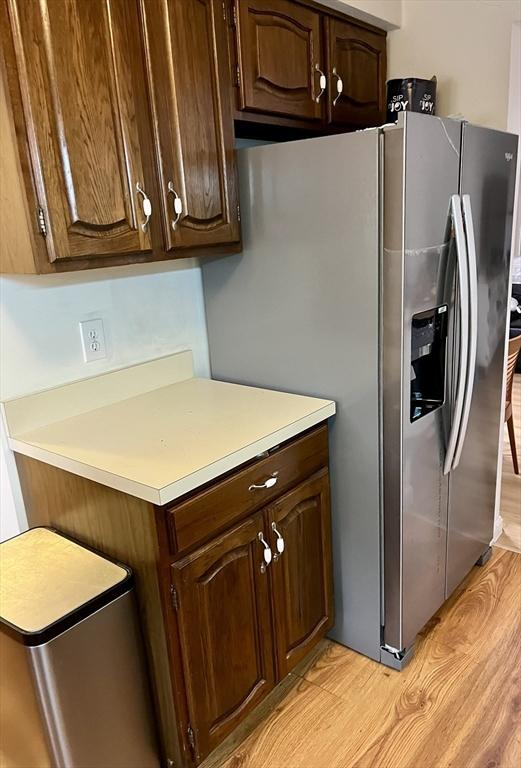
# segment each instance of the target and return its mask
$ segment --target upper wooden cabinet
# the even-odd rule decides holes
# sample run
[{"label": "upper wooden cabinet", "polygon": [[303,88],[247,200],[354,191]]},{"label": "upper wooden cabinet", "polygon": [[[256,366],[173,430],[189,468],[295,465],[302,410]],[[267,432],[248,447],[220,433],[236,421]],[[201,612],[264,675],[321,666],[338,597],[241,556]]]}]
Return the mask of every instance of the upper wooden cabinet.
[{"label": "upper wooden cabinet", "polygon": [[327,21],[327,49],[328,71],[331,85],[328,91],[328,119],[330,123],[365,127],[381,124],[385,119],[386,44],[385,33],[369,30],[354,24],[329,17]]},{"label": "upper wooden cabinet", "polygon": [[135,253],[152,249],[145,208],[149,185],[144,175],[146,134],[142,133],[139,118],[146,103],[139,43],[139,23],[136,6],[123,0],[43,0],[39,3],[22,0],[9,0],[9,11],[22,106],[26,121],[32,174],[39,208],[33,213],[46,237],[48,261]]},{"label": "upper wooden cabinet", "polygon": [[322,115],[320,73],[325,67],[321,29],[321,17],[319,13],[289,0],[236,0],[235,11],[238,51],[238,69],[241,109],[308,119],[320,119]]},{"label": "upper wooden cabinet", "polygon": [[[228,75],[228,54],[222,2],[213,0],[0,0],[2,45],[6,86],[1,118],[13,127],[8,145],[10,173],[25,193],[24,216],[13,213],[28,228],[33,247],[32,266],[25,255],[2,247],[2,271],[50,272],[151,260],[191,254],[186,248],[199,249],[236,243],[240,240],[230,92],[224,75]],[[2,236],[11,238],[13,228],[2,223]]]},{"label": "upper wooden cabinet", "polygon": [[385,113],[386,32],[306,0],[233,0],[231,20],[232,72],[236,82],[236,120],[308,129],[316,133],[348,128],[366,127],[382,123]]},{"label": "upper wooden cabinet", "polygon": [[144,24],[147,71],[152,107],[164,247],[168,252],[172,249],[230,243],[240,240],[238,201],[235,170],[234,142],[226,31],[222,3],[215,0],[139,0]]}]

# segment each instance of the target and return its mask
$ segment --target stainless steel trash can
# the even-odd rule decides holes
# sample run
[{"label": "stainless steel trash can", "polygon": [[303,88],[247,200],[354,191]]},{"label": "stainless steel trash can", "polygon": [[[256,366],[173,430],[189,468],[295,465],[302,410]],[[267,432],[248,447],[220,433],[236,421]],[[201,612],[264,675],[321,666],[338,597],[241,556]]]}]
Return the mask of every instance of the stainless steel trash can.
[{"label": "stainless steel trash can", "polygon": [[148,684],[144,668],[139,628],[137,624],[130,569],[112,561],[47,528],[35,528],[0,544],[0,734],[1,766],[7,768],[156,768],[159,762],[150,706]]}]

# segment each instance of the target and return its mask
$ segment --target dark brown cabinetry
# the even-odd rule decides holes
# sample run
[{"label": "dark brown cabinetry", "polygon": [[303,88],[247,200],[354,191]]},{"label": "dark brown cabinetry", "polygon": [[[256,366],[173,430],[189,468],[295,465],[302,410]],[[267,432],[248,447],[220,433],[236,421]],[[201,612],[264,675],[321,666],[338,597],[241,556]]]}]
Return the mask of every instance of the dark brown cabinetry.
[{"label": "dark brown cabinetry", "polygon": [[40,3],[9,0],[8,4],[13,35],[13,46],[22,104],[26,122],[31,168],[37,203],[33,212],[46,236],[48,261],[128,254],[152,250],[146,210],[151,181],[145,177],[146,149],[150,139],[140,118],[146,101],[139,45],[139,21],[136,6],[123,0],[67,0],[44,0]]},{"label": "dark brown cabinetry", "polygon": [[385,34],[360,27],[352,23],[331,18],[327,19],[327,49],[328,71],[332,82],[328,92],[328,122],[338,125],[345,125],[366,127],[383,123],[385,118],[386,43]]},{"label": "dark brown cabinetry", "polygon": [[330,509],[329,498],[329,480],[327,470],[323,469],[272,504],[268,510],[270,532],[276,536],[274,546],[277,553],[277,543],[283,546],[283,553],[276,557],[271,574],[273,582],[273,601],[278,677],[282,678],[294,668],[307,654],[321,635],[330,627],[333,614],[332,597]]},{"label": "dark brown cabinetry", "polygon": [[322,115],[320,71],[325,69],[320,14],[310,9],[288,0],[243,0],[236,4],[235,15],[237,30],[238,58],[238,71],[241,109],[307,119],[320,119]]},{"label": "dark brown cabinetry", "polygon": [[307,0],[233,0],[232,7],[231,57],[236,81],[236,119],[242,122],[306,129],[315,133],[377,125],[385,118],[386,32],[380,30]]},{"label": "dark brown cabinetry", "polygon": [[2,116],[14,126],[5,150],[12,155],[10,166],[24,192],[28,210],[15,211],[16,227],[5,224],[5,237],[11,239],[16,228],[29,226],[29,238],[34,246],[33,264],[13,250],[2,258],[2,271],[52,272],[168,258],[187,254],[186,248],[202,250],[240,241],[226,25],[219,0],[43,0],[39,2],[0,0],[6,103],[1,103]]},{"label": "dark brown cabinetry", "polygon": [[258,514],[173,566],[173,583],[177,591],[179,635],[190,717],[197,754],[203,757],[222,741],[274,686],[275,680],[271,633],[269,575],[263,559],[263,547],[257,536],[264,531],[264,515]]},{"label": "dark brown cabinetry", "polygon": [[160,507],[18,454],[17,462],[30,526],[49,525],[133,567],[141,622],[147,649],[164,763],[186,768],[198,764],[224,740],[265,699],[296,665],[307,656],[333,623],[327,426],[318,426],[168,507]]},{"label": "dark brown cabinetry", "polygon": [[227,38],[221,3],[216,0],[139,0],[143,19],[147,69],[153,121],[159,189],[159,196],[164,250],[198,247],[237,242],[240,238],[238,202],[236,183],[231,98],[228,75]]}]

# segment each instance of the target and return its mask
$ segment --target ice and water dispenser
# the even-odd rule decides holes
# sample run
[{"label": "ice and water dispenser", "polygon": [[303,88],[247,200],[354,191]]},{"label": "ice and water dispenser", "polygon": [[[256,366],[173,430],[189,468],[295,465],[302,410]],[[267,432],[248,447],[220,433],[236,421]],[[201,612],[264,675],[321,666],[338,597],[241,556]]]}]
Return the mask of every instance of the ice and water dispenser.
[{"label": "ice and water dispenser", "polygon": [[442,405],[445,397],[445,380],[447,325],[447,305],[443,305],[417,314],[412,317],[411,338],[411,357],[410,418],[411,422],[418,420]]}]

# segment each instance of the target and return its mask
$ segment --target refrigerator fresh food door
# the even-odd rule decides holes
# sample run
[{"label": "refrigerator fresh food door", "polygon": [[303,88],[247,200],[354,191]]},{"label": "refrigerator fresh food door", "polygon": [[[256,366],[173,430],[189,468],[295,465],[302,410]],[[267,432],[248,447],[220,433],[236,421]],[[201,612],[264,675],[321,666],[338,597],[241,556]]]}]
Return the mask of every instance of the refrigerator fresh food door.
[{"label": "refrigerator fresh food door", "polygon": [[[449,483],[449,500],[446,596],[450,595],[487,548],[493,535],[498,453],[503,416],[501,409],[506,330],[511,240],[517,147],[517,138],[512,135],[464,123],[463,132],[460,192],[462,198],[471,272],[475,280],[470,292],[470,316],[474,315],[478,327],[474,358],[469,361],[468,379],[467,424],[463,422]],[[474,253],[471,240],[475,241],[475,265],[472,264]]]},{"label": "refrigerator fresh food door", "polygon": [[417,633],[444,601],[445,583],[448,477],[443,471],[450,424],[450,371],[454,349],[449,341],[454,321],[454,287],[457,270],[457,251],[453,236],[453,195],[458,195],[461,130],[460,123],[408,112],[397,127],[384,129],[384,220],[382,265],[383,285],[383,348],[384,572],[384,646],[399,653],[409,646]]}]

